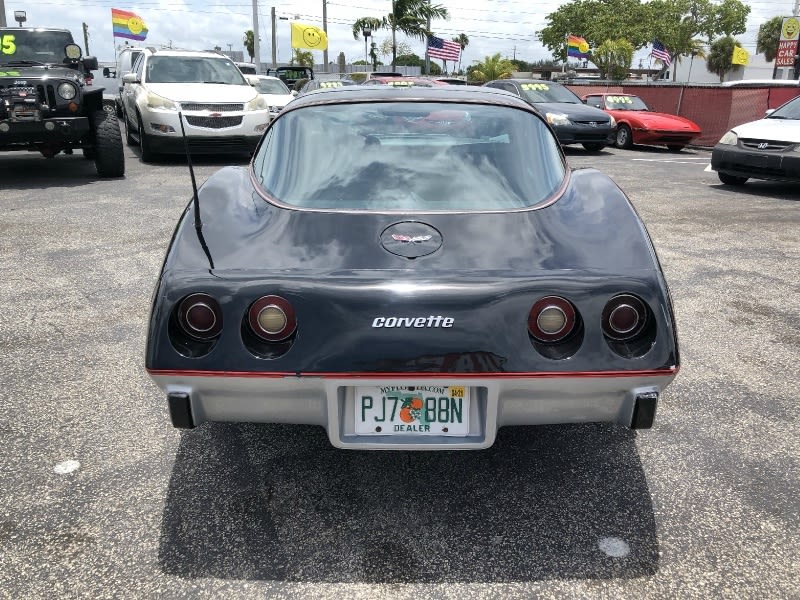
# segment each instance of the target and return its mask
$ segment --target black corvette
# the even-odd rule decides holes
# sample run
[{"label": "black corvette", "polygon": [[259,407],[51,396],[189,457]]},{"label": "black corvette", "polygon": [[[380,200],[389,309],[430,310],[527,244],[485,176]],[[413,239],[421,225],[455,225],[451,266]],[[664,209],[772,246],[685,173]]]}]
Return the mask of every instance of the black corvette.
[{"label": "black corvette", "polygon": [[502,91],[470,87],[406,88],[355,86],[309,93],[293,101],[269,126],[249,167],[223,167],[202,186],[178,223],[155,290],[146,355],[147,371],[166,394],[173,425],[190,428],[208,420],[322,424],[335,447],[363,449],[469,449],[490,447],[502,425],[609,421],[636,428],[651,427],[660,393],[678,373],[679,361],[675,326],[667,286],[646,229],[624,193],[605,175],[592,169],[570,171],[552,130],[524,100]]}]

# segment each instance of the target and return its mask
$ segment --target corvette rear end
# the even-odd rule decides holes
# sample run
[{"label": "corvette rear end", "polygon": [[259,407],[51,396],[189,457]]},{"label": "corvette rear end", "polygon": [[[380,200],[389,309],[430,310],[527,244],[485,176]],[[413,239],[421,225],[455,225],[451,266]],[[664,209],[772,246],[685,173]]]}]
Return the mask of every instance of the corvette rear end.
[{"label": "corvette rear end", "polygon": [[[193,427],[208,420],[321,424],[336,447],[362,449],[476,449],[491,446],[500,426],[606,421],[642,429],[652,425],[660,394],[677,373],[680,359],[668,290],[647,232],[625,195],[604,175],[594,170],[569,172],[552,132],[524,102],[507,94],[465,88],[316,92],[294,101],[270,127],[250,168],[226,168],[211,178],[183,215],[169,249],[154,297],[146,360],[147,371],[166,394],[174,426]],[[539,166],[525,171],[534,156]]]}]

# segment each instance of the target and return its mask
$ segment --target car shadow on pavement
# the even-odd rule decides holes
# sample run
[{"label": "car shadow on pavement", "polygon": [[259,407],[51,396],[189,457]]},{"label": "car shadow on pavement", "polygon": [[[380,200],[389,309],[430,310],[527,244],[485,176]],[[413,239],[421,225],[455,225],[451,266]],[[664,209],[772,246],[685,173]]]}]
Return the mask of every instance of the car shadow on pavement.
[{"label": "car shadow on pavement", "polygon": [[323,428],[308,426],[212,423],[182,434],[171,478],[162,523],[159,558],[163,572],[180,577],[264,580],[293,582],[376,583],[514,582],[566,578],[633,578],[651,575],[658,571],[658,546],[652,504],[632,431],[614,425],[589,425],[503,428],[493,448],[474,452],[369,452],[337,450],[331,446]]},{"label": "car shadow on pavement", "polygon": [[125,177],[102,178],[98,175],[94,162],[83,157],[81,150],[75,150],[72,155],[59,154],[49,159],[45,158],[38,153],[30,152],[26,153],[15,152],[0,156],[0,170],[3,174],[1,187],[5,190],[18,189],[26,190],[37,189],[69,188],[83,186],[95,181],[123,181]]}]

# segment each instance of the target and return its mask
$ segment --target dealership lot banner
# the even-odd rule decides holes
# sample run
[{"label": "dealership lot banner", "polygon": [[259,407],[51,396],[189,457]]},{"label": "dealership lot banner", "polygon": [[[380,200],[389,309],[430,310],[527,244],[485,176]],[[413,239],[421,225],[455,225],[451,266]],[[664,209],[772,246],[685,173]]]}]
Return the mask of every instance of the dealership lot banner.
[{"label": "dealership lot banner", "polygon": [[786,17],[783,21],[776,59],[776,67],[789,67],[794,66],[795,57],[798,47],[798,33],[800,33],[800,20],[796,17]]}]

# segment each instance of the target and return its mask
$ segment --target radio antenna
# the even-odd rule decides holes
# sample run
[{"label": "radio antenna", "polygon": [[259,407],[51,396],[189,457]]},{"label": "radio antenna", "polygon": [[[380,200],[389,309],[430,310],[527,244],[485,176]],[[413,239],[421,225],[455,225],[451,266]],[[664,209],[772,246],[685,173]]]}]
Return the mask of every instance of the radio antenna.
[{"label": "radio antenna", "polygon": [[188,139],[185,133],[185,130],[183,122],[182,111],[179,111],[178,114],[185,151],[190,174],[193,192],[194,218],[194,222],[195,228],[198,232],[202,230],[202,223],[200,213],[199,196],[189,148]]}]

